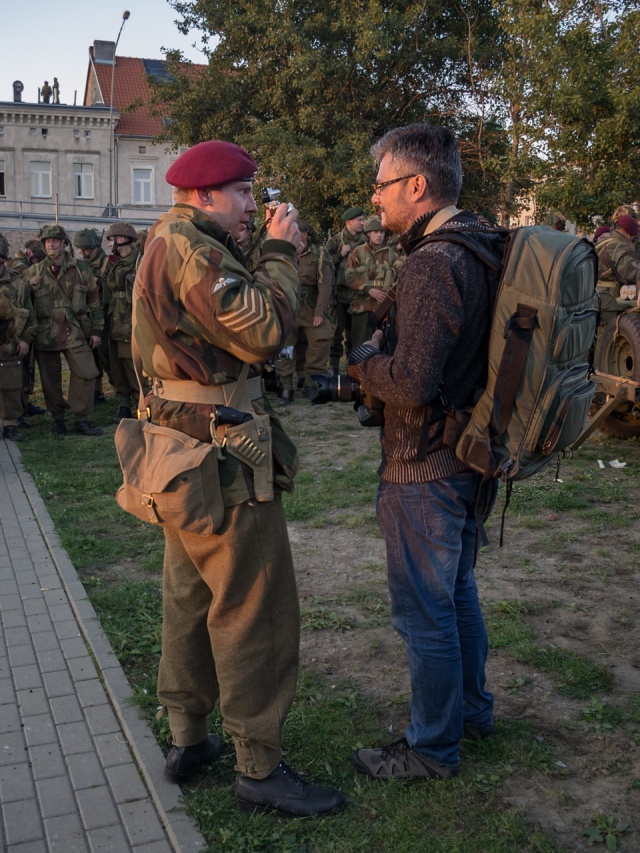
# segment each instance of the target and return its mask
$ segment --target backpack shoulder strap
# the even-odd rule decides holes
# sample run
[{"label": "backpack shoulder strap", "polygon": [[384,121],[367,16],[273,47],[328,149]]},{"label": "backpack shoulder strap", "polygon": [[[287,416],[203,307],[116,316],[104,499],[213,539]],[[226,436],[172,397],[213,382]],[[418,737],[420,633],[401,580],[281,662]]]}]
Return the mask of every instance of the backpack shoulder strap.
[{"label": "backpack shoulder strap", "polygon": [[478,241],[471,236],[474,233],[484,233],[477,230],[474,231],[470,230],[463,231],[457,230],[443,230],[427,235],[416,247],[416,249],[420,248],[427,243],[440,241],[453,243],[462,245],[471,251],[487,266],[496,272],[502,269],[502,261],[488,249]]}]

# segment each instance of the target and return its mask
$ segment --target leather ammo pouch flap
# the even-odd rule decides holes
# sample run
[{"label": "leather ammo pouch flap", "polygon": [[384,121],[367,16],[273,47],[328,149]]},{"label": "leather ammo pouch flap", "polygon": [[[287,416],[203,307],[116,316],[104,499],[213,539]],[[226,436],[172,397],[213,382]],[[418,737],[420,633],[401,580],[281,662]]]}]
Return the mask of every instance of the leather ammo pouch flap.
[{"label": "leather ammo pouch flap", "polygon": [[251,419],[238,425],[224,427],[223,451],[238,459],[252,469],[255,498],[259,502],[274,500],[272,440],[271,425],[269,415],[255,415]]},{"label": "leather ammo pouch flap", "polygon": [[116,498],[121,508],[144,521],[203,536],[211,535],[222,525],[224,509],[218,469],[217,449],[214,445],[201,442],[179,431],[153,424],[145,420],[123,419],[115,431],[115,446],[123,473],[124,482],[117,492]]}]

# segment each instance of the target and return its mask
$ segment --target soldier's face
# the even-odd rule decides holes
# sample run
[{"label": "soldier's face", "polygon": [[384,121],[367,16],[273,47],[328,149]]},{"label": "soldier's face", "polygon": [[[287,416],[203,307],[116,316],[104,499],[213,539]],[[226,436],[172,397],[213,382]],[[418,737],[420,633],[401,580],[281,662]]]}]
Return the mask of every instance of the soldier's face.
[{"label": "soldier's face", "polygon": [[56,238],[46,238],[44,242],[45,250],[48,256],[52,257],[56,257],[61,254],[62,254],[64,246],[63,240]]},{"label": "soldier's face", "polygon": [[241,240],[247,230],[247,226],[252,216],[256,213],[257,207],[253,195],[253,182],[240,181],[227,184],[220,188],[209,191],[210,205],[207,214],[222,228],[230,233],[236,241]]},{"label": "soldier's face", "polygon": [[375,246],[381,246],[384,241],[385,235],[385,230],[375,230],[373,231],[369,231],[367,235],[371,244]]},{"label": "soldier's face", "polygon": [[347,229],[352,236],[355,236],[363,231],[365,218],[362,215],[350,220],[347,220],[345,224]]}]

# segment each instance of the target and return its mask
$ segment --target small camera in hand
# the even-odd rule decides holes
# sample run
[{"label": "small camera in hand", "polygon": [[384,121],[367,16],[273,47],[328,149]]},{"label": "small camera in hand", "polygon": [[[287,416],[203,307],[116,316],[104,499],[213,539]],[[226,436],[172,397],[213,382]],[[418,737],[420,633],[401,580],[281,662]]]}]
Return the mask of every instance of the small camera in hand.
[{"label": "small camera in hand", "polygon": [[[281,203],[278,199],[280,195],[280,189],[267,187],[261,188],[261,198],[262,202],[268,210],[272,211],[272,213],[279,207]],[[293,205],[288,203],[288,212],[293,211]]]}]

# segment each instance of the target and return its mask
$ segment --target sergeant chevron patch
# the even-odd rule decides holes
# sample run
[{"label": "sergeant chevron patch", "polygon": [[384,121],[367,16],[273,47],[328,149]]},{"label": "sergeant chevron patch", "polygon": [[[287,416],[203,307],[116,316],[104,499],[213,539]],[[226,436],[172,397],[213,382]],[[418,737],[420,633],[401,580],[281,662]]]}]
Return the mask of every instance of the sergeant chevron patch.
[{"label": "sergeant chevron patch", "polygon": [[257,288],[249,287],[244,283],[238,294],[239,307],[218,316],[219,322],[233,332],[238,333],[247,329],[263,320],[266,315],[266,308],[263,296]]}]

